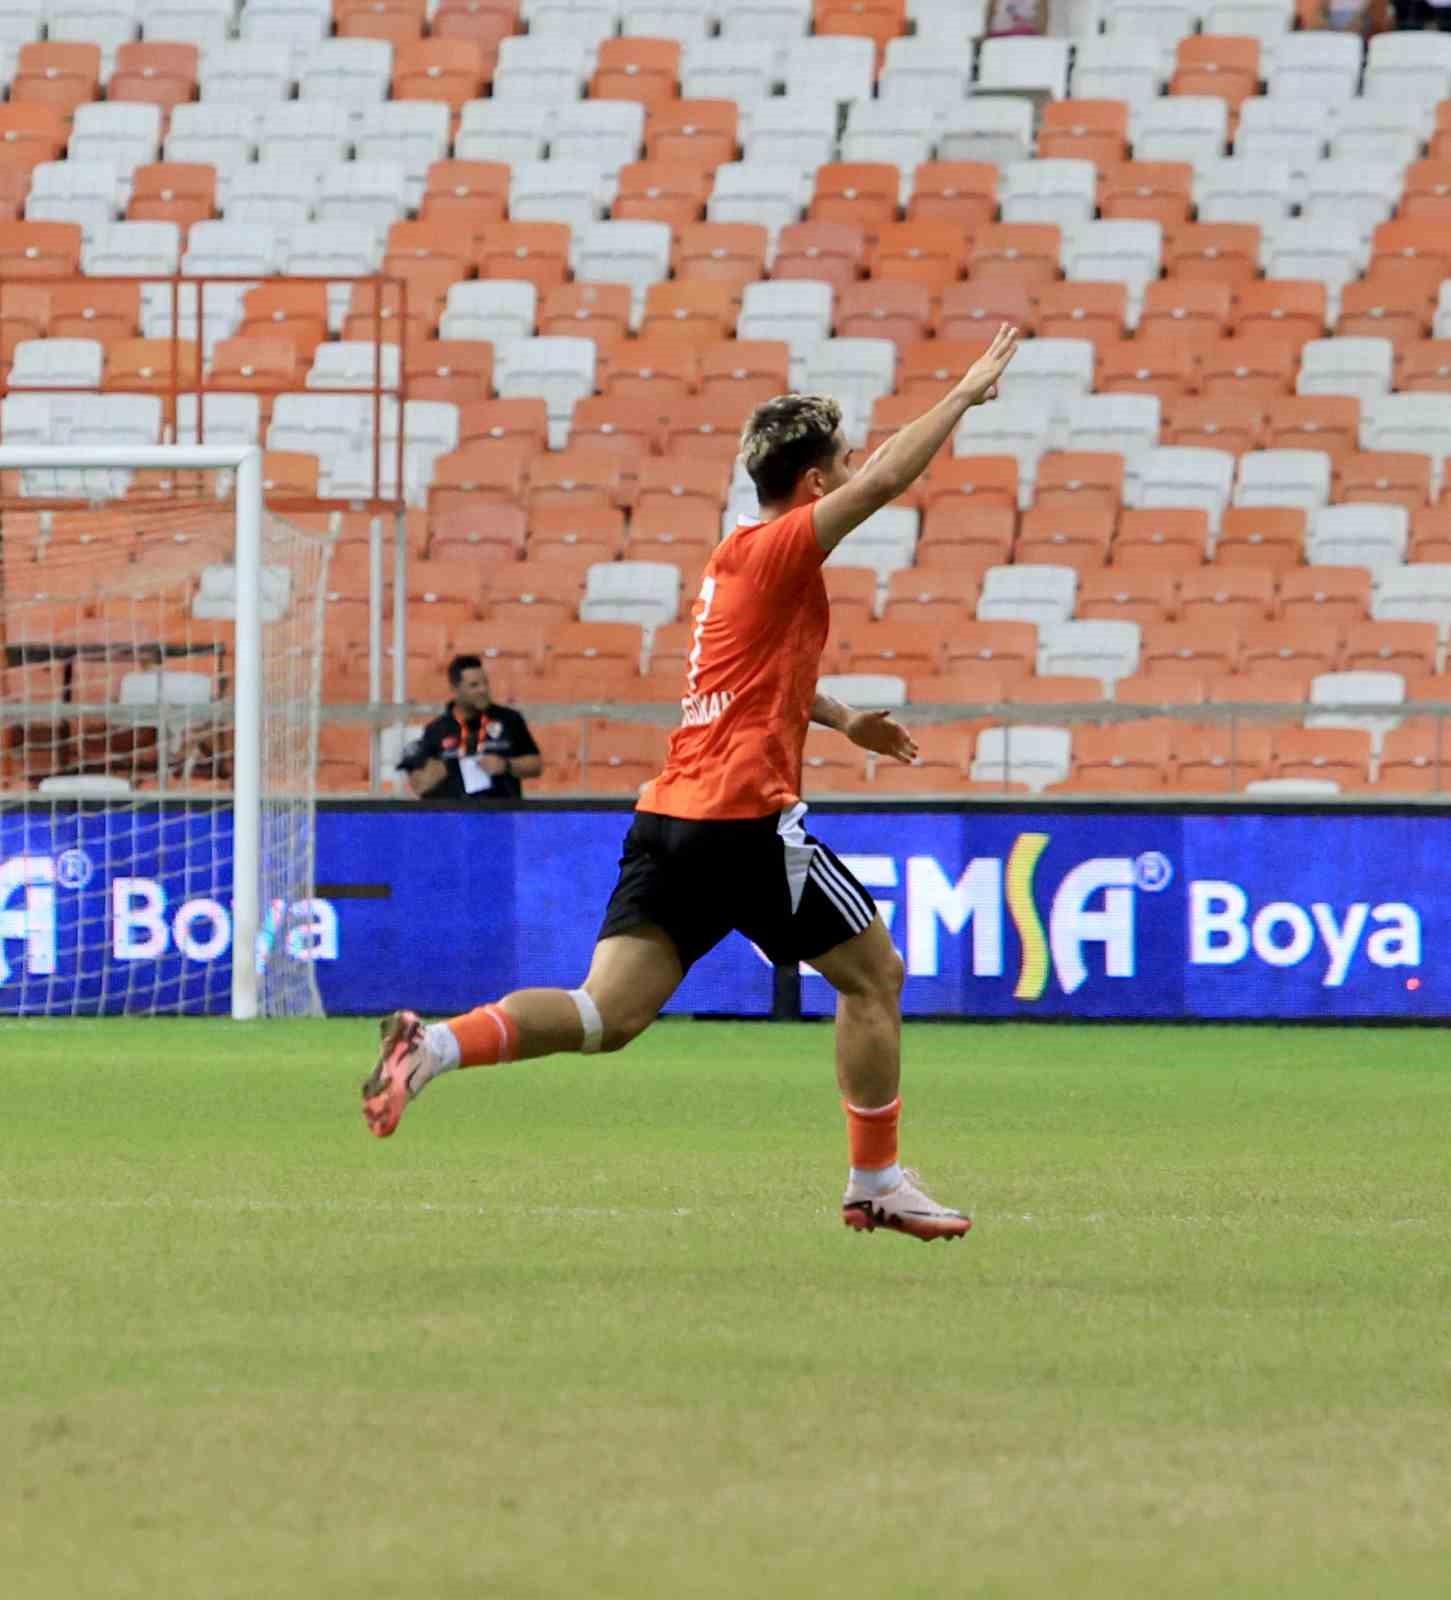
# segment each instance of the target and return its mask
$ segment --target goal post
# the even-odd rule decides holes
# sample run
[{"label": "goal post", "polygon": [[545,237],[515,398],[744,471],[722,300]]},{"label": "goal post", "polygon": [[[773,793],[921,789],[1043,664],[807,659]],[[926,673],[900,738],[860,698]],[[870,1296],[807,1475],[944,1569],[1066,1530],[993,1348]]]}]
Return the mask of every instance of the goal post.
[{"label": "goal post", "polygon": [[[263,451],[256,445],[0,446],[0,484],[21,476],[21,494],[0,499],[0,607],[7,664],[50,663],[57,758],[19,797],[27,809],[77,801],[98,790],[104,806],[135,808],[134,839],[145,832],[138,814],[171,802],[212,813],[212,882],[202,882],[192,858],[201,831],[186,819],[187,860],[164,863],[202,893],[190,904],[218,907],[229,923],[230,981],[226,997],[187,969],[164,994],[127,974],[124,985],[93,982],[101,1010],[228,1010],[233,1018],[321,1013],[311,963],[294,960],[292,913],[313,903],[313,818],[323,602],[330,542],[264,510]],[[126,702],[92,706],[77,680],[82,664],[94,674],[98,662],[117,672],[154,664],[155,729],[114,732]],[[171,712],[172,681],[200,675],[166,669],[201,662],[218,627],[230,644],[229,670],[207,699],[205,713]],[[111,931],[122,912],[92,908],[89,928],[76,931],[75,971],[108,973],[123,944]],[[91,515],[98,531],[90,543],[71,547],[46,520],[46,505],[66,505],[66,538]],[[223,939],[193,938],[161,928],[160,946],[188,961]],[[161,475],[171,498],[127,495],[148,474]],[[195,779],[195,729],[209,727],[204,780]],[[18,524],[41,529],[29,553],[5,529]],[[143,929],[161,922],[144,904],[146,880],[125,875],[124,884],[142,883]],[[125,856],[114,844],[107,819],[105,858]],[[208,582],[229,591],[206,608]],[[177,476],[205,487],[176,494]],[[111,572],[105,553],[120,549],[122,565]],[[128,798],[105,802],[107,782]],[[173,732],[178,718],[192,745]],[[155,835],[167,833],[156,810]],[[212,486],[230,483],[225,499]]]}]

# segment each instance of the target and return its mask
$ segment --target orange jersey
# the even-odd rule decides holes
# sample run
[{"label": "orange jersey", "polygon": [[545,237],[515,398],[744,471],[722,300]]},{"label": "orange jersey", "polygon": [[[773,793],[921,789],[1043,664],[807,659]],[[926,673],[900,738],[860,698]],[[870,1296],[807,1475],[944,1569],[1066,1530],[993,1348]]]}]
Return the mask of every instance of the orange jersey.
[{"label": "orange jersey", "polygon": [[811,504],[768,522],[738,527],[717,546],[708,564],[692,614],[693,629],[681,723],[671,737],[664,771],[643,789],[638,809],[687,820],[760,818],[787,809],[799,801],[803,750],[829,625],[829,604],[821,570],[825,554],[815,535]]}]

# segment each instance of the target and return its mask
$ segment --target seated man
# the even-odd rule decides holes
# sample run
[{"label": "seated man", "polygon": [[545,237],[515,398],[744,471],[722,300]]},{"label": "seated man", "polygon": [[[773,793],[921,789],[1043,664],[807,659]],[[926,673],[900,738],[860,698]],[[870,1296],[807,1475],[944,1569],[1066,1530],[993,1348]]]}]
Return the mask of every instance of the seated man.
[{"label": "seated man", "polygon": [[428,724],[421,737],[406,748],[397,769],[406,773],[414,795],[425,799],[487,802],[516,800],[522,797],[521,779],[539,777],[543,759],[521,713],[492,701],[488,676],[478,655],[458,655],[450,663],[447,676],[454,696],[441,715]]}]

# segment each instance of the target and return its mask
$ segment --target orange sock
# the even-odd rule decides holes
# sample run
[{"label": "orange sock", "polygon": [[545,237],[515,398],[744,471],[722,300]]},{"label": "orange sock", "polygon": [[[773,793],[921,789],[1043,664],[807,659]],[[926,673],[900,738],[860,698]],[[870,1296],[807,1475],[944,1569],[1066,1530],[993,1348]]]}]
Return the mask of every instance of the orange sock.
[{"label": "orange sock", "polygon": [[886,1106],[872,1109],[861,1108],[844,1101],[847,1116],[851,1168],[864,1171],[879,1170],[893,1166],[898,1161],[898,1134],[901,1100],[900,1095]]},{"label": "orange sock", "polygon": [[459,1050],[459,1065],[465,1067],[506,1063],[515,1059],[519,1044],[518,1024],[500,1005],[492,1003],[477,1008],[466,1014],[448,1020],[446,1025],[456,1038]]}]

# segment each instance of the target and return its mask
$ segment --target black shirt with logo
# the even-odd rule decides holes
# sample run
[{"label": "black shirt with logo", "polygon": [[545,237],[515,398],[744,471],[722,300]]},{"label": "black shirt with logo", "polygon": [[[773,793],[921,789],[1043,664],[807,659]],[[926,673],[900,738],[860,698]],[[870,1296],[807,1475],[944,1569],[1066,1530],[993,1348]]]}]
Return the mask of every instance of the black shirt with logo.
[{"label": "black shirt with logo", "polygon": [[493,704],[471,719],[462,719],[451,704],[423,730],[422,736],[406,748],[397,766],[400,772],[418,771],[433,759],[443,760],[447,775],[421,798],[489,803],[522,798],[520,779],[508,773],[490,775],[486,786],[477,787],[470,793],[469,772],[478,783],[478,769],[470,766],[469,759],[489,755],[509,759],[539,754],[539,749],[522,715],[511,708]]}]

